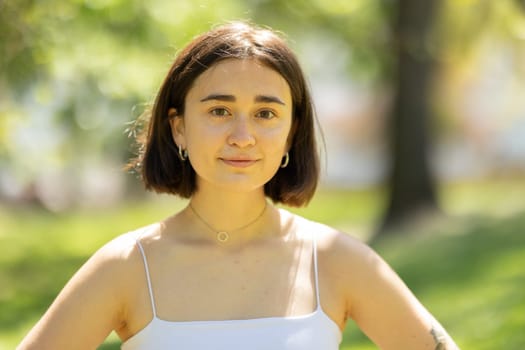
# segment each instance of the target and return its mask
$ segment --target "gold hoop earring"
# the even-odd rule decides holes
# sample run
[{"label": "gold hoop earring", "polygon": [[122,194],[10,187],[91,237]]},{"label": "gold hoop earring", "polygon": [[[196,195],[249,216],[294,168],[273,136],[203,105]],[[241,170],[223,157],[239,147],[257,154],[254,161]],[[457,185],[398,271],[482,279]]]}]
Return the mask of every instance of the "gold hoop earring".
[{"label": "gold hoop earring", "polygon": [[178,145],[178,155],[181,161],[185,162],[188,156],[188,153],[186,149],[183,150],[181,146],[182,145]]},{"label": "gold hoop earring", "polygon": [[279,167],[284,168],[288,166],[290,157],[289,156],[289,152],[287,152],[283,158],[284,159]]}]

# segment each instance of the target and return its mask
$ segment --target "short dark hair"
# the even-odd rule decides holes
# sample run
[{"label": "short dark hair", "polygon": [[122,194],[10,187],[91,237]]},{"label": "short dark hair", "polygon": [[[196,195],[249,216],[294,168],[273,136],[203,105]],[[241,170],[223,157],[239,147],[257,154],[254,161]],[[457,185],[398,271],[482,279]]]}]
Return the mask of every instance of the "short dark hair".
[{"label": "short dark hair", "polygon": [[317,186],[319,177],[319,158],[315,135],[315,115],[311,95],[301,68],[295,55],[281,36],[274,31],[243,22],[232,22],[214,28],[191,41],[177,56],[161,86],[152,108],[143,115],[146,125],[136,137],[137,147],[137,157],[128,163],[128,168],[137,170],[141,176],[146,188],[161,193],[171,193],[188,199],[196,191],[196,174],[190,163],[179,158],[178,150],[171,134],[169,110],[174,108],[179,116],[184,114],[186,96],[196,78],[214,64],[225,59],[253,59],[278,72],[287,82],[291,90],[292,102],[292,117],[291,138],[289,153],[290,159],[287,167],[279,169],[273,177],[264,187],[265,194],[275,202],[297,207],[306,205],[313,196]]}]

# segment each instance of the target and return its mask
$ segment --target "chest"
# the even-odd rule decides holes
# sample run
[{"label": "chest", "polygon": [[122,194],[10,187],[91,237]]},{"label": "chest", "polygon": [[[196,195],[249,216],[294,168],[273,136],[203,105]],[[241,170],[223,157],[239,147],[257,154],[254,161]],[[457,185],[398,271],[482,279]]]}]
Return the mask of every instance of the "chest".
[{"label": "chest", "polygon": [[314,269],[313,264],[312,247],[296,246],[289,247],[264,246],[233,252],[226,252],[200,247],[183,247],[174,252],[166,252],[156,255],[148,261],[152,290],[158,317],[162,319],[180,321],[244,319],[305,315],[312,312],[316,307]]}]

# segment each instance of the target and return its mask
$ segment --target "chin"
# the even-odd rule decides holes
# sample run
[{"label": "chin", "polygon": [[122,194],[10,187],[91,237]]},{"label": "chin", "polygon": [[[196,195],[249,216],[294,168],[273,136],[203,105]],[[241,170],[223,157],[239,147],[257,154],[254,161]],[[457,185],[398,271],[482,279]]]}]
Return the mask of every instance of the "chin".
[{"label": "chin", "polygon": [[234,192],[251,192],[265,188],[264,185],[272,178],[264,179],[258,179],[256,180],[252,178],[248,178],[245,176],[235,176],[228,179],[224,179],[224,181],[220,181],[220,186],[221,188],[230,190]]}]

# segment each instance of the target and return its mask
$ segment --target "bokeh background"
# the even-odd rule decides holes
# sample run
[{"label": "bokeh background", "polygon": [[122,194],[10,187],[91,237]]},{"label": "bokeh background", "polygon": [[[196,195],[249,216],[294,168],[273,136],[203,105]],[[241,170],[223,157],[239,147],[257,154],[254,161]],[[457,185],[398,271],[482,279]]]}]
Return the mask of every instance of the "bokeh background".
[{"label": "bokeh background", "polygon": [[[300,59],[311,85],[323,135],[323,173],[318,195],[308,207],[290,210],[337,227],[371,244],[385,258],[464,349],[525,349],[525,97],[525,2],[521,0],[288,0],[224,0],[220,1],[172,0],[0,0],[0,349],[12,349],[44,311],[67,280],[98,247],[118,234],[165,217],[186,204],[176,197],[146,194],[136,176],[121,169],[133,154],[130,137],[134,121],[152,101],[175,53],[194,36],[216,24],[232,20],[247,20],[282,31]],[[350,321],[341,349],[376,349]],[[119,349],[119,342],[113,334],[100,349]]]}]

